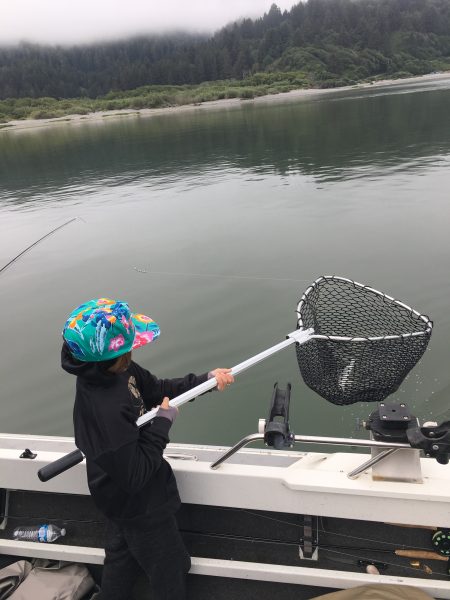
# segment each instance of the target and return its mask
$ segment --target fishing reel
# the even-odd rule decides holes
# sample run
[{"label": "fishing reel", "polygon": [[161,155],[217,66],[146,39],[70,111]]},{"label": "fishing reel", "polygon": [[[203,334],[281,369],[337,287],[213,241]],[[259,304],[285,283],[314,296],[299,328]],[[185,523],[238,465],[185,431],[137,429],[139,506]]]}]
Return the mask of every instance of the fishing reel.
[{"label": "fishing reel", "polygon": [[412,415],[406,403],[389,403],[381,402],[369,417],[365,425],[366,429],[371,431],[374,439],[378,441],[401,443],[408,443],[412,448],[423,450],[426,456],[436,459],[439,464],[448,464],[450,451],[450,421],[443,422],[440,426],[435,423],[426,423],[421,427],[416,417]]}]

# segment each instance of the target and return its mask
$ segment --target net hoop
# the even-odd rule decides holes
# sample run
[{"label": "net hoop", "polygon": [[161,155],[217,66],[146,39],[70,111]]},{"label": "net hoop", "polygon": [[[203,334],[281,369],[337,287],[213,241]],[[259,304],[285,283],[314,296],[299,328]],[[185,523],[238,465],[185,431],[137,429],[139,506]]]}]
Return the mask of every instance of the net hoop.
[{"label": "net hoop", "polygon": [[337,405],[346,405],[358,402],[379,402],[398,390],[400,385],[425,352],[432,332],[432,321],[406,304],[373,288],[346,278],[335,276],[321,276],[306,290],[297,306],[297,331],[310,333],[310,342],[296,345],[297,360],[303,380],[312,389],[328,401]]},{"label": "net hoop", "polygon": [[317,334],[313,334],[310,338],[345,342],[372,342],[386,340],[407,339],[412,337],[425,336],[430,336],[432,331],[433,323],[428,316],[422,314],[408,305],[386,294],[367,285],[340,276],[330,275],[326,275],[318,278],[306,289],[298,303],[296,312],[298,316],[297,324],[297,328],[301,330],[306,330],[302,320],[302,308],[306,303],[310,294],[322,283],[326,281],[334,280],[352,284],[357,288],[381,297],[385,301],[394,304],[423,321],[425,325],[425,329],[415,332],[394,335],[357,337]]}]

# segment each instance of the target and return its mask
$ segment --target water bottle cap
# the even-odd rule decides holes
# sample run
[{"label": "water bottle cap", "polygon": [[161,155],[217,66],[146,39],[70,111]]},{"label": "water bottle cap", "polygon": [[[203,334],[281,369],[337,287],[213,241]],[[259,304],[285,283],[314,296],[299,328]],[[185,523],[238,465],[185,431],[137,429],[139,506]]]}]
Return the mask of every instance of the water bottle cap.
[{"label": "water bottle cap", "polygon": [[66,534],[66,529],[64,528],[62,529],[61,530],[61,536],[65,536]]}]

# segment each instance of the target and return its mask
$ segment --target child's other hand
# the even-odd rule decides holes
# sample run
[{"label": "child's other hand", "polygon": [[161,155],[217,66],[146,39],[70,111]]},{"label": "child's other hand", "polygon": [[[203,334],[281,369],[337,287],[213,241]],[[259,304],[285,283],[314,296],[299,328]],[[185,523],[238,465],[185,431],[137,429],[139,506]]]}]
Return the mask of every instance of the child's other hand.
[{"label": "child's other hand", "polygon": [[169,399],[168,397],[164,397],[162,402],[160,406],[160,408],[162,408],[166,410],[170,408]]},{"label": "child's other hand", "polygon": [[155,416],[162,417],[169,419],[173,424],[178,414],[178,408],[170,406],[168,397],[164,397]]},{"label": "child's other hand", "polygon": [[218,391],[222,391],[228,386],[234,382],[234,378],[232,374],[230,368],[217,368],[209,373],[209,376],[216,378],[217,384]]}]

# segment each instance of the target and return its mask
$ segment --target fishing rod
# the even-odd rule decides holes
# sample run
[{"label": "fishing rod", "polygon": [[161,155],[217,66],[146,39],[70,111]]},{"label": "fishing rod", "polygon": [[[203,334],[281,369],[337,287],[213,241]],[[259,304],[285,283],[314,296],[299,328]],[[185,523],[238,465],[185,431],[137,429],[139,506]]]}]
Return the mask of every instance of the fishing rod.
[{"label": "fishing rod", "polygon": [[[450,563],[448,557],[425,548],[410,548],[403,545],[366,538],[344,535],[350,539],[372,543],[387,544],[393,548],[362,545],[320,543],[319,550],[326,560],[361,568],[371,573],[370,568],[374,567],[381,573],[391,568],[412,571],[422,570],[427,575],[437,574],[443,577],[450,577]],[[247,542],[261,544],[268,544],[276,546],[289,546],[298,548],[300,541],[290,539],[284,540],[268,537],[258,537],[225,533],[210,532],[188,529],[181,529],[182,533],[192,536],[200,536],[216,540],[222,540],[238,542]],[[62,518],[58,520],[65,525],[70,524],[82,525],[87,524],[101,525],[105,521],[97,519]],[[447,566],[435,573],[424,561],[432,561],[445,562]],[[30,520],[45,522],[54,520],[53,516],[34,515],[26,517]],[[23,520],[23,515],[8,514],[8,520]],[[318,533],[337,535],[343,534],[318,528]],[[409,559],[409,565],[401,562],[390,562],[394,558]],[[372,559],[367,556],[372,553],[382,556]],[[356,555],[351,553],[362,553]]]},{"label": "fishing rod", "polygon": [[79,217],[74,217],[68,221],[61,225],[60,225],[49,232],[28,246],[2,267],[0,269],[0,274],[13,264],[26,253],[45,239],[56,233],[59,230],[73,222],[81,218]]}]

